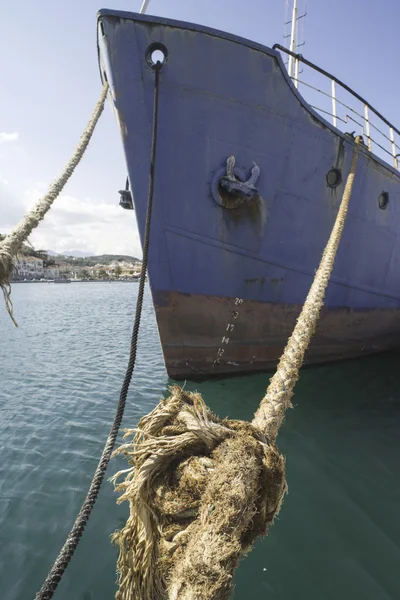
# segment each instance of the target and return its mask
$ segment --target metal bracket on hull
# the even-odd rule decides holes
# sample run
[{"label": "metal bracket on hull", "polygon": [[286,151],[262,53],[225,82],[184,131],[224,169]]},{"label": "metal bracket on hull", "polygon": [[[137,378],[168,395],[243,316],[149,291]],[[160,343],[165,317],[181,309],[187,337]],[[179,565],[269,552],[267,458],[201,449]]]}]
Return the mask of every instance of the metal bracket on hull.
[{"label": "metal bracket on hull", "polygon": [[119,203],[119,204],[122,208],[130,210],[134,210],[131,192],[129,189],[129,180],[127,176],[125,190],[119,190],[119,193],[121,196]]}]

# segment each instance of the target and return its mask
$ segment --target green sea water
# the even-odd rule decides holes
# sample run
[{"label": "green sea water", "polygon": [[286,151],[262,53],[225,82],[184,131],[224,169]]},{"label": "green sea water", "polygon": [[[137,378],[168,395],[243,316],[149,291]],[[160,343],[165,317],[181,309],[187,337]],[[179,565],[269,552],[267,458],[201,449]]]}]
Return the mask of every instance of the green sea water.
[{"label": "green sea water", "polygon": [[[66,537],[85,496],[112,421],[126,365],[137,284],[75,283],[66,284],[20,284],[13,287],[14,310],[20,328],[14,328],[4,308],[0,305],[0,600],[33,600]],[[234,598],[238,600],[256,599],[303,600],[398,600],[400,593],[400,351],[376,357],[304,370],[295,391],[294,404],[279,434],[279,447],[286,457],[289,493],[270,533],[242,562],[235,576]],[[81,542],[54,597],[59,600],[108,600],[114,598],[117,550],[110,544],[110,534],[125,523],[127,506],[116,506],[116,493],[106,480]],[[165,373],[150,295],[147,289],[140,340],[139,356],[128,400],[123,426],[133,427],[141,417],[152,409],[171,383]],[[211,408],[221,416],[251,419],[268,383],[267,374],[194,384],[188,381],[187,388],[199,390]],[[126,465],[120,458],[110,463],[108,477]]]}]

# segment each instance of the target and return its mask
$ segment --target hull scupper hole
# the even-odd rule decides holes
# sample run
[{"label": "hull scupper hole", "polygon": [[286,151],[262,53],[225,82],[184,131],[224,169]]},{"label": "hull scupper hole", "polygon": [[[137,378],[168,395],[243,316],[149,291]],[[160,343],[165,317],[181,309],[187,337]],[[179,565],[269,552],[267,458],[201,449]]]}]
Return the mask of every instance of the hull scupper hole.
[{"label": "hull scupper hole", "polygon": [[382,192],[379,197],[378,200],[378,204],[379,208],[383,210],[386,209],[389,203],[389,196],[388,192]]},{"label": "hull scupper hole", "polygon": [[342,181],[342,174],[340,169],[336,168],[331,168],[328,172],[326,176],[326,181],[328,186],[333,189],[337,187]]},{"label": "hull scupper hole", "polygon": [[161,65],[162,68],[167,61],[168,55],[168,51],[165,45],[160,42],[154,42],[149,45],[146,50],[145,57],[146,61],[151,68],[154,68],[159,62]]}]

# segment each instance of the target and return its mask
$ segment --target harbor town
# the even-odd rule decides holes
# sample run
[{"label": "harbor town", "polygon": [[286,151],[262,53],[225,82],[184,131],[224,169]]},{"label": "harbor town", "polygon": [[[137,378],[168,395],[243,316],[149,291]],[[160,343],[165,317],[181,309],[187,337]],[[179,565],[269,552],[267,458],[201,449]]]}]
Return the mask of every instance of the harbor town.
[{"label": "harbor town", "polygon": [[[19,255],[13,259],[13,282],[63,281],[91,281],[108,280],[112,281],[121,280],[125,281],[138,279],[141,272],[141,261],[137,260],[110,260],[106,262],[100,257],[91,257],[87,260],[73,257],[66,257],[62,259],[52,257],[43,252],[43,257],[33,256]],[[90,265],[90,259],[99,258],[99,262]]]}]

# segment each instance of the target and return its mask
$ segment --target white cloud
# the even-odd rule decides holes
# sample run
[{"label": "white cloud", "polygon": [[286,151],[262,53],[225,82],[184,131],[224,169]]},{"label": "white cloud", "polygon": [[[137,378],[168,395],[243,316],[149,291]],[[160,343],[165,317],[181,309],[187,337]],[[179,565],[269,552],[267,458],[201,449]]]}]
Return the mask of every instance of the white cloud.
[{"label": "white cloud", "polygon": [[[118,204],[107,204],[103,202],[95,202],[91,200],[84,201],[78,198],[67,195],[61,195],[56,200],[44,219],[30,237],[31,243],[38,249],[51,250],[62,253],[66,250],[79,250],[91,254],[123,254],[141,257],[142,253],[137,229],[135,212],[122,209]],[[43,194],[42,190],[26,192],[25,212]]]},{"label": "white cloud", "polygon": [[13,187],[6,178],[0,175],[0,233],[6,233],[14,226],[15,226],[22,217],[25,211],[24,207],[21,204],[20,198],[18,193],[18,189]]},{"label": "white cloud", "polygon": [[4,132],[0,132],[0,143],[6,142],[10,142],[17,141],[19,138],[19,134],[18,132],[8,133]]},{"label": "white cloud", "polygon": [[[121,254],[132,255],[140,258],[142,254],[137,228],[135,211],[123,210],[118,204],[118,197],[113,204],[95,200],[92,198],[82,199],[62,193],[55,201],[52,207],[38,226],[30,236],[29,241],[38,249],[51,250],[62,253],[67,250],[80,250],[88,254]],[[36,183],[35,188],[22,192],[7,183],[0,177],[0,233],[8,233],[33,206],[48,190],[48,185],[44,182]]]}]

